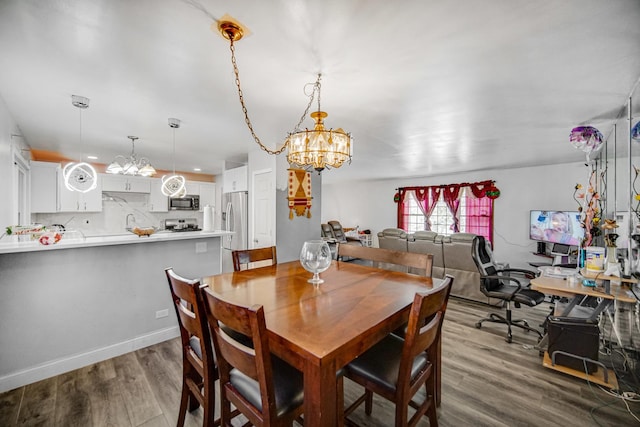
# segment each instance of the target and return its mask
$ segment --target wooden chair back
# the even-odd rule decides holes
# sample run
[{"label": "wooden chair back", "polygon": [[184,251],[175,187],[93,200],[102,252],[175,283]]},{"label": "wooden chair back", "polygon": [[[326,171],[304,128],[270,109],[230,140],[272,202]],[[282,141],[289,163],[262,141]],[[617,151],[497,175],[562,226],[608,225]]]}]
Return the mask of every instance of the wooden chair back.
[{"label": "wooden chair back", "polygon": [[427,254],[408,252],[354,245],[339,244],[338,249],[338,258],[347,257],[363,259],[372,261],[374,267],[385,268],[384,264],[392,264],[407,267],[404,271],[413,272],[430,278],[432,274],[433,254]]},{"label": "wooden chair back", "polygon": [[218,373],[214,357],[214,352],[203,304],[199,290],[200,280],[190,280],[177,275],[172,268],[167,268],[165,271],[179,323],[183,361],[183,373],[181,401],[177,425],[182,426],[185,420],[187,405],[190,412],[198,408],[198,404],[202,405],[204,410],[204,426],[213,426],[213,422],[215,407],[215,382],[218,378]]},{"label": "wooden chair back", "polygon": [[[201,288],[207,317],[214,339],[214,344],[219,368],[221,393],[222,397],[221,410],[222,425],[226,425],[231,416],[230,404],[234,405],[254,426],[289,425],[302,413],[302,406],[287,415],[285,419],[279,418],[276,404],[271,355],[268,340],[263,308],[260,304],[249,307],[238,305],[222,300],[208,288]],[[234,369],[257,382],[259,386],[261,407],[254,405],[239,392],[232,384],[231,373]],[[227,333],[229,329],[252,338],[253,348],[246,346],[231,334]]]},{"label": "wooden chair back", "polygon": [[[405,406],[410,405],[411,399],[423,384],[427,383],[427,391],[435,393],[436,369],[440,369],[438,361],[438,343],[449,297],[454,278],[447,274],[442,285],[435,291],[422,294],[416,294],[411,308],[400,365],[396,391],[395,405]],[[412,377],[412,370],[414,358],[425,351],[432,366],[432,370],[426,370]],[[427,411],[430,405],[435,405],[433,398],[429,403],[427,398],[423,404],[417,407],[415,412],[408,424],[416,423]]]},{"label": "wooden chair back", "polygon": [[277,264],[277,253],[275,245],[270,247],[244,250],[236,250],[232,251],[232,256],[234,268],[234,271],[239,271],[249,269],[248,264],[250,263],[262,261],[271,260],[271,265]]}]

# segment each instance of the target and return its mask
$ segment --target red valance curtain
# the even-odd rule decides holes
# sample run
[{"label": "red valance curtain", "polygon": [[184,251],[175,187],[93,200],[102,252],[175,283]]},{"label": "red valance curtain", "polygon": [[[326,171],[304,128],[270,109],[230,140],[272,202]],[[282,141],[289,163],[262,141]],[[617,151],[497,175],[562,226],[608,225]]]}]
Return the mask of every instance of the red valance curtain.
[{"label": "red valance curtain", "polygon": [[[409,225],[405,223],[408,216],[408,203],[406,203],[406,197],[413,196],[416,200],[421,211],[424,215],[426,219],[425,224],[425,229],[430,230],[431,226],[429,219],[441,195],[443,199],[454,219],[454,223],[452,227],[452,232],[459,232],[460,219],[458,214],[460,203],[460,199],[464,191],[468,191],[477,199],[484,199],[480,202],[467,204],[467,215],[475,217],[486,214],[487,208],[491,209],[492,201],[486,197],[486,190],[494,185],[492,180],[488,180],[472,183],[464,183],[432,186],[412,187],[404,187],[399,189],[399,197],[397,213],[397,227],[406,230]],[[468,229],[471,224],[467,224]],[[475,228],[472,224],[470,228]],[[487,202],[484,201],[485,197]]]}]

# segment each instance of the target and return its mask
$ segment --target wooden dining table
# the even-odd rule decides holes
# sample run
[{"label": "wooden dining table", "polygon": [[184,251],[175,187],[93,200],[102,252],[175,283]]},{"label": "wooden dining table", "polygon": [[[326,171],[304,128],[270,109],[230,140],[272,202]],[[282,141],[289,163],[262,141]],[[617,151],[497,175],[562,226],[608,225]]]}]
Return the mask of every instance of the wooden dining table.
[{"label": "wooden dining table", "polygon": [[441,284],[441,280],[410,274],[379,269],[346,262],[332,261],[331,267],[320,275],[325,282],[317,286],[306,282],[312,276],[297,261],[293,261],[255,269],[204,277],[202,282],[222,298],[228,301],[249,306],[259,304],[263,306],[271,351],[304,373],[304,412],[305,426],[328,426],[336,424],[336,372],[408,320],[409,312],[415,293],[428,291]]}]

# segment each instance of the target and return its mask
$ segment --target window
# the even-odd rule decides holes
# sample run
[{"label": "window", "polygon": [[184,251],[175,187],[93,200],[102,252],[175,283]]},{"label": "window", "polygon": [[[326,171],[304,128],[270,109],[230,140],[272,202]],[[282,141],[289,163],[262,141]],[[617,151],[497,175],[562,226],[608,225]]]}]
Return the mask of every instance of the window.
[{"label": "window", "polygon": [[[431,187],[411,188],[412,191],[406,191],[404,199],[400,202],[398,226],[410,233],[425,230],[431,230],[443,235],[449,235],[455,233],[454,218],[451,210],[439,191],[427,193]],[[459,204],[457,213],[458,221],[458,231],[476,234],[484,236],[487,240],[492,241],[493,207],[493,200],[483,195],[476,187],[474,192],[469,184],[459,184],[460,189],[458,198],[456,199]],[[419,189],[422,195],[431,194],[432,199],[427,202],[418,200],[415,193]],[[433,206],[428,222],[425,214],[428,206]],[[483,185],[486,183],[478,183],[474,185]],[[438,194],[436,200],[434,194]]]}]

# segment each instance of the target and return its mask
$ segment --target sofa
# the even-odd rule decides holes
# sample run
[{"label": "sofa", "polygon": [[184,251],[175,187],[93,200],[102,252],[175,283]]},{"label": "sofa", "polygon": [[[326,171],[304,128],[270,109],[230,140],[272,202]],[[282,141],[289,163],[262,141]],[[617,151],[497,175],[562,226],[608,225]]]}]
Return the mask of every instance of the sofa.
[{"label": "sofa", "polygon": [[472,257],[472,241],[476,234],[466,233],[458,233],[448,236],[440,235],[432,231],[420,231],[410,234],[401,229],[391,228],[382,231],[377,234],[380,248],[421,253],[433,254],[433,266],[432,277],[437,278],[443,278],[445,274],[450,274],[455,278],[450,295],[488,304],[489,300],[480,290],[480,275]]}]

